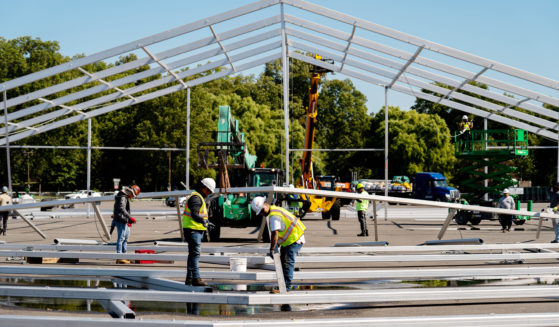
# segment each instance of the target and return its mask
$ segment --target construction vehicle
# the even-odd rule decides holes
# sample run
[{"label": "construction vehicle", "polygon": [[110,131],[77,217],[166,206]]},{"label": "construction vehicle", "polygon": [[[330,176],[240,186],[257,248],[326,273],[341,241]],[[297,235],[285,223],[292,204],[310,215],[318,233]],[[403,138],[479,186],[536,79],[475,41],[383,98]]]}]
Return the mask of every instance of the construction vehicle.
[{"label": "construction vehicle", "polygon": [[[393,179],[388,181],[388,196],[405,197],[411,197],[412,193],[412,186],[408,176],[394,176]],[[385,195],[385,184],[386,184],[384,179],[360,179],[351,183],[355,185],[359,183],[363,184],[364,190],[370,194]]]},{"label": "construction vehicle", "polygon": [[416,174],[413,184],[413,190],[412,194],[414,198],[434,201],[449,202],[456,202],[460,197],[460,192],[455,188],[449,186],[446,177],[440,173],[432,172],[422,172]]},{"label": "construction vehicle", "polygon": [[[460,171],[469,177],[458,182],[462,191],[462,203],[466,204],[470,203],[485,206],[495,206],[503,189],[516,185],[517,181],[510,175],[518,169],[513,166],[505,163],[510,160],[519,157],[524,157],[528,155],[528,132],[520,129],[504,129],[502,130],[472,130],[469,135],[463,135],[457,132],[454,137],[455,156],[470,162]],[[474,225],[479,224],[482,219],[493,219],[493,214],[467,211],[461,211],[456,214],[455,219],[458,224],[465,224],[469,222]],[[527,217],[521,216],[516,216],[513,221],[517,224],[523,224]],[[485,194],[488,195],[489,200],[483,200]],[[485,180],[490,182],[485,186]]]},{"label": "construction vehicle", "polygon": [[[249,227],[259,227],[262,221],[252,214],[250,204],[255,196],[267,196],[268,194],[251,193],[247,195],[235,194],[227,194],[227,189],[231,187],[228,168],[236,168],[241,170],[246,177],[241,186],[258,187],[280,185],[284,175],[282,170],[274,168],[255,168],[257,157],[248,152],[245,141],[244,134],[239,131],[239,121],[233,118],[229,106],[219,106],[218,131],[209,133],[216,141],[199,142],[198,147],[198,165],[207,169],[214,168],[218,170],[217,191],[208,198],[209,220],[216,226],[208,233],[211,241],[219,241],[222,227],[244,228]],[[268,233],[263,233],[264,237],[268,237]]]},{"label": "construction vehicle", "polygon": [[[304,149],[310,151],[304,151],[300,160],[301,172],[301,180],[300,187],[311,189],[318,189],[334,191],[344,191],[343,184],[339,184],[337,178],[330,176],[314,176],[313,170],[312,153],[316,128],[318,111],[317,104],[319,94],[318,89],[322,76],[331,71],[327,69],[317,66],[313,66],[311,73],[311,85],[309,89],[309,104],[306,110],[306,129],[304,145]],[[311,195],[304,195],[300,195],[304,201],[310,202],[310,206],[307,212],[322,212],[322,219],[328,219],[339,220],[342,203],[340,199],[336,198]],[[315,59],[333,63],[333,60],[325,59],[318,55],[314,55]],[[345,191],[351,191],[348,187]]]}]

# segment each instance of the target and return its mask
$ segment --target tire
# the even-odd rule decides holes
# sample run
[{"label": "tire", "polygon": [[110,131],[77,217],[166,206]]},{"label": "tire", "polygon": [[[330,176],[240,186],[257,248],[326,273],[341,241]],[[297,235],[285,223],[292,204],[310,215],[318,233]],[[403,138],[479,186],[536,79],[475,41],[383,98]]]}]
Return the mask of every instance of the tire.
[{"label": "tire", "polygon": [[473,225],[479,225],[481,221],[481,217],[480,216],[478,217],[472,216],[470,219],[470,223]]},{"label": "tire", "polygon": [[514,224],[517,225],[522,225],[527,221],[524,219],[520,219],[514,218],[513,221]]},{"label": "tire", "polygon": [[332,219],[336,221],[340,219],[340,215],[341,205],[340,199],[337,199],[331,208],[330,211]]},{"label": "tire", "polygon": [[470,219],[471,213],[472,212],[460,211],[454,216],[454,219],[458,225],[466,225]]},{"label": "tire", "polygon": [[220,235],[221,223],[220,223],[223,217],[223,210],[218,204],[217,198],[210,202],[208,215],[209,217],[209,221],[215,225],[214,229],[211,231],[208,230],[207,234],[211,242],[216,242],[220,240]]},{"label": "tire", "polygon": [[330,211],[323,211],[322,214],[322,219],[326,220],[329,219],[330,219],[330,215],[331,215]]}]

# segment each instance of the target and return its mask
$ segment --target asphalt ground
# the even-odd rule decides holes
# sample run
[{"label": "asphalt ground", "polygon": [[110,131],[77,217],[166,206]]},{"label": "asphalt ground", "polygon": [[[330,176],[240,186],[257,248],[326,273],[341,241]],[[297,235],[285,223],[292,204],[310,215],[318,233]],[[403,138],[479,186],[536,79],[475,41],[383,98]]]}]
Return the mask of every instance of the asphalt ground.
[{"label": "asphalt ground", "polygon": [[[421,303],[399,303],[346,305],[294,306],[294,311],[289,313],[281,312],[276,308],[248,312],[242,308],[220,307],[202,309],[203,314],[212,319],[267,319],[312,318],[375,317],[506,313],[556,312],[559,305],[554,299],[537,299],[521,302],[514,299],[496,301],[443,303],[439,302]],[[31,221],[48,237],[43,239],[21,219],[9,219],[7,235],[0,236],[0,240],[10,243],[25,244],[54,244],[54,238],[82,239],[102,241],[102,229],[91,211],[91,218],[79,213],[82,207],[76,206],[76,217],[59,215],[60,219],[38,216]],[[436,240],[446,212],[440,210],[407,206],[395,206],[389,208],[387,221],[382,213],[378,220],[379,241],[386,241],[391,245],[417,245],[429,240]],[[138,213],[137,224],[133,225],[129,245],[152,245],[154,241],[180,241],[180,236],[174,208],[166,207],[163,201],[135,201],[131,204],[133,214]],[[497,220],[483,220],[478,226],[461,226],[451,223],[443,239],[481,238],[486,243],[539,243],[551,241],[555,236],[550,221],[544,221],[540,239],[535,239],[538,221],[528,221],[522,226],[513,225],[512,232],[503,233]],[[356,237],[360,230],[355,211],[342,210],[341,220],[337,221],[322,220],[318,214],[311,214],[303,220],[307,227],[305,247],[332,246],[338,243],[361,242],[374,242],[373,222],[369,220],[369,237]],[[244,229],[222,228],[223,242],[204,243],[203,246],[268,246],[257,242],[253,227]],[[33,309],[11,306],[0,302],[0,314],[35,315],[89,316],[105,318],[107,314],[81,311],[67,312],[50,309]],[[200,319],[205,317],[189,315],[183,312],[152,312],[148,311],[137,312],[137,318],[152,319]],[[79,267],[98,266],[118,267],[113,261],[80,261]],[[163,264],[143,265],[132,264],[126,267],[162,269],[171,267]],[[107,213],[111,211],[112,203],[103,203],[101,207],[105,216],[106,223],[110,226],[110,218]],[[459,267],[466,264],[438,263],[420,263],[422,267],[442,265],[449,267]],[[201,269],[228,269],[228,267],[200,263]],[[147,211],[160,212],[159,216],[144,216]],[[181,269],[186,262],[176,262],[172,267]],[[0,257],[2,264],[19,264]],[[409,267],[415,264],[397,263],[395,267]],[[546,204],[536,204],[534,209],[539,210]],[[317,267],[309,265],[300,268],[312,269]],[[56,218],[56,210],[50,213]],[[370,270],[375,265],[366,265]],[[380,264],[379,268],[385,268],[385,264]],[[355,269],[364,268],[356,265]]]}]

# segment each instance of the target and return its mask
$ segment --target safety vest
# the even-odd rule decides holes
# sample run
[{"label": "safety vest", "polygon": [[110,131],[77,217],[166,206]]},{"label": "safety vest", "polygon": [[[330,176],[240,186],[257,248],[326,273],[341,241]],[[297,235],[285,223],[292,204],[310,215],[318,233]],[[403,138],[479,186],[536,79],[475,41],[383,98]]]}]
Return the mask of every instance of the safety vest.
[{"label": "safety vest", "polygon": [[[190,209],[187,205],[183,213],[182,220],[182,227],[195,230],[206,230],[206,227],[202,224],[198,222],[193,219],[191,214]],[[194,191],[187,200],[187,204],[189,199],[193,196],[199,196],[202,201],[202,205],[199,214],[204,220],[208,220],[208,214],[205,201],[202,195],[198,192]]]},{"label": "safety vest", "polygon": [[[360,199],[361,201],[362,202],[357,202],[356,200],[356,211],[367,211],[369,203],[369,200],[364,199]],[[358,194],[364,195],[370,195],[364,190]]]},{"label": "safety vest", "polygon": [[303,234],[306,228],[302,222],[296,217],[283,208],[276,206],[270,206],[270,211],[268,215],[268,227],[269,225],[269,220],[270,216],[279,216],[282,220],[286,228],[282,231],[278,231],[278,244],[284,247],[288,246],[298,241]]}]

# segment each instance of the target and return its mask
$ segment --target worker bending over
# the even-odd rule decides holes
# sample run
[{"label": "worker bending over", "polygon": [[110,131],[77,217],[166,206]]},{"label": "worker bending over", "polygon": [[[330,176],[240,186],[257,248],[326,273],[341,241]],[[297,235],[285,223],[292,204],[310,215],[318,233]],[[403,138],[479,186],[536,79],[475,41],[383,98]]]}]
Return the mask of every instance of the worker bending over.
[{"label": "worker bending over", "polygon": [[269,255],[273,258],[273,253],[278,245],[280,246],[280,255],[283,273],[287,291],[291,290],[296,255],[302,247],[305,242],[304,232],[306,228],[301,220],[283,208],[267,203],[264,197],[259,196],[253,199],[251,205],[252,210],[258,215],[265,215],[270,234],[270,251]]}]

